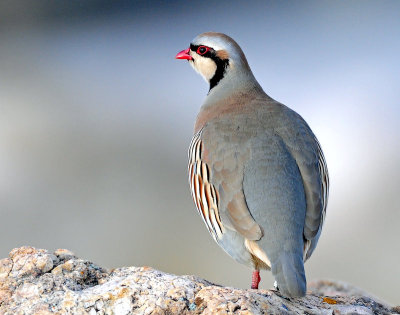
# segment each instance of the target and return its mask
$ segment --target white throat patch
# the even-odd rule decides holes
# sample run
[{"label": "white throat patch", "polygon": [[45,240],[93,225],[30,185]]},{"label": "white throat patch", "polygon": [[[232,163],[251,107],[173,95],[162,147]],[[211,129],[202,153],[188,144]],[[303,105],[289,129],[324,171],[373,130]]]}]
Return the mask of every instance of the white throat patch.
[{"label": "white throat patch", "polygon": [[203,57],[196,54],[194,57],[194,60],[189,62],[194,69],[209,83],[209,82],[214,75],[217,69],[217,66],[215,62],[210,58]]}]

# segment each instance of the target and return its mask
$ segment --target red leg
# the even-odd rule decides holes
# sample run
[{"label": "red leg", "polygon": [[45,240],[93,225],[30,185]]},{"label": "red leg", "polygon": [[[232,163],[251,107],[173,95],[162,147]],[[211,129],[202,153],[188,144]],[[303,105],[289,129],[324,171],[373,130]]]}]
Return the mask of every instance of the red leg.
[{"label": "red leg", "polygon": [[259,270],[254,270],[252,276],[252,280],[251,289],[258,289],[259,282],[261,281],[261,276],[260,278]]}]

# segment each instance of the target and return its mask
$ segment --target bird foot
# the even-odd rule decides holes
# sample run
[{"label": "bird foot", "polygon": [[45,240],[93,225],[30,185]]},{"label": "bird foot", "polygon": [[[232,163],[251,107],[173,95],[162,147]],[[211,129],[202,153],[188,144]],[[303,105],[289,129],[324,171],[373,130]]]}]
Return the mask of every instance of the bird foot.
[{"label": "bird foot", "polygon": [[251,289],[258,289],[259,282],[261,281],[261,276],[260,278],[259,270],[254,270],[252,276],[252,280]]}]

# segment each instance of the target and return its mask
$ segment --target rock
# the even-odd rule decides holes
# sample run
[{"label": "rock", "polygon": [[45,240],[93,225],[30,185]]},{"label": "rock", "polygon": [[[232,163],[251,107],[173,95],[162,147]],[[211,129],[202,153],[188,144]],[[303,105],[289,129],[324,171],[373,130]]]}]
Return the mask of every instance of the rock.
[{"label": "rock", "polygon": [[350,285],[332,281],[318,281],[309,286],[310,293],[303,299],[287,299],[275,290],[242,290],[219,286],[194,276],[178,276],[169,274],[147,267],[124,267],[110,271],[85,260],[80,259],[68,250],[57,250],[52,254],[45,250],[31,247],[21,247],[11,251],[9,258],[0,260],[0,315],[35,314],[39,315],[56,314],[85,314],[96,315],[114,314],[118,315],[131,314],[336,314],[399,314],[400,307],[393,308]]}]

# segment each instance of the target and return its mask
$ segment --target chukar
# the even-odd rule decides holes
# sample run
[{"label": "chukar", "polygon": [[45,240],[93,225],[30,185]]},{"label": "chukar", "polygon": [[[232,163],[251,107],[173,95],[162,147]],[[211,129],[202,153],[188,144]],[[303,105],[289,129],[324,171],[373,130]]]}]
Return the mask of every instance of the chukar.
[{"label": "chukar", "polygon": [[192,196],[198,211],[215,241],[235,260],[253,268],[252,288],[257,290],[260,280],[259,269],[272,270],[279,290],[287,297],[300,297],[306,294],[306,282],[304,263],[312,254],[319,239],[326,211],[329,181],[327,167],[321,147],[313,132],[300,115],[267,95],[256,80],[240,47],[233,39],[222,33],[208,32],[198,35],[192,42],[189,48],[178,53],[175,59],[187,59],[190,64],[209,84],[209,91],[197,117],[194,129],[194,135],[189,148],[189,180]]}]

